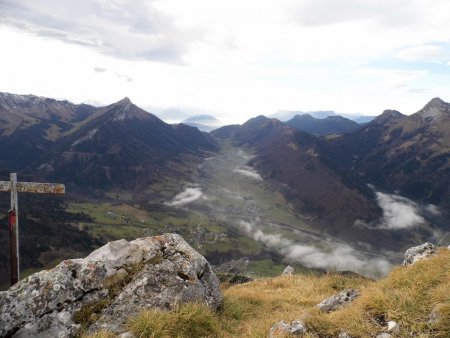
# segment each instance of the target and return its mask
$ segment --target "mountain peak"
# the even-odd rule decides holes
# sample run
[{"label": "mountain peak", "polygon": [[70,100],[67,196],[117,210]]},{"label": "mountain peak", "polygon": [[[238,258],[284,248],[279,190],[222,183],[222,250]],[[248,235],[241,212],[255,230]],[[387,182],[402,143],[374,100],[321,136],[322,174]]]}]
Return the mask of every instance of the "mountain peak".
[{"label": "mountain peak", "polygon": [[116,103],[118,105],[127,105],[132,104],[131,100],[127,97],[124,97],[124,98]]},{"label": "mountain peak", "polygon": [[440,120],[442,118],[447,115],[450,115],[450,103],[448,103],[444,101],[438,97],[435,97],[426,104],[423,109],[416,113],[420,116],[428,121],[436,120],[436,119]]},{"label": "mountain peak", "polygon": [[384,110],[382,114],[375,118],[371,123],[382,124],[386,124],[384,123],[388,122],[396,121],[406,116],[396,110],[392,110],[388,109],[386,110]]},{"label": "mountain peak", "polygon": [[437,97],[436,97],[432,99],[431,99],[429,103],[425,106],[440,106],[444,104],[446,104],[441,98]]}]

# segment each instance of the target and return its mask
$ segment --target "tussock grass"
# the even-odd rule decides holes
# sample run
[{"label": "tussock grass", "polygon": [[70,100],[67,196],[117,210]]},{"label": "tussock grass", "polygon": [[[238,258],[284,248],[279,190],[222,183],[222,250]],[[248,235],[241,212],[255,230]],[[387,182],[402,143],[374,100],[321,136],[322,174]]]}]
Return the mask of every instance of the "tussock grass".
[{"label": "tussock grass", "polygon": [[[322,276],[308,275],[281,276],[274,278],[261,279],[245,284],[229,286],[223,289],[224,301],[222,308],[216,313],[201,304],[185,304],[172,311],[151,310],[143,312],[129,321],[128,327],[138,338],[151,337],[170,338],[201,337],[232,337],[253,338],[266,337],[272,325],[279,320],[291,321],[299,319],[305,322],[309,330],[307,337],[326,338],[337,337],[342,330],[348,333],[354,338],[373,337],[386,330],[386,322],[393,319],[400,324],[400,333],[394,337],[444,338],[450,336],[450,249],[441,249],[435,257],[407,267],[397,267],[386,278],[376,281],[369,280],[362,277],[330,273]],[[324,299],[346,288],[357,288],[360,292],[360,296],[344,308],[328,313],[321,312],[314,306]],[[437,319],[429,323],[430,315],[434,309],[438,314]],[[108,336],[97,336],[101,338]]]},{"label": "tussock grass", "polygon": [[142,312],[136,317],[131,319],[128,324],[128,328],[139,338],[176,338],[203,337],[214,338],[220,336],[220,325],[218,317],[205,305],[196,303],[189,303],[178,306],[174,311],[148,310]]},{"label": "tussock grass", "polygon": [[[351,305],[333,313],[325,314],[315,310],[310,310],[305,321],[316,331],[324,335],[332,336],[338,334],[342,328],[353,337],[369,337],[377,333],[383,332],[386,321],[395,320],[400,324],[401,331],[398,337],[450,337],[450,250],[442,249],[438,255],[428,260],[419,262],[409,267],[398,267],[393,270],[388,277],[372,284],[363,290],[361,296],[354,301]],[[439,319],[433,323],[429,323],[430,314],[435,308],[439,313]]]}]

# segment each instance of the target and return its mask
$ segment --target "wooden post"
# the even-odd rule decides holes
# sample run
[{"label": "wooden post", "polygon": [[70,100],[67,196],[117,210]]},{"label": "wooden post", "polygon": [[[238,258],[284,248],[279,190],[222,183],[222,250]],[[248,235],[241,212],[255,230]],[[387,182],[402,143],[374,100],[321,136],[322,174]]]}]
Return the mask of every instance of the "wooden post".
[{"label": "wooden post", "polygon": [[19,234],[18,211],[18,206],[17,183],[17,177],[16,173],[10,173],[11,197],[11,204],[8,217],[10,230],[10,277],[11,285],[17,283],[20,278],[19,253]]},{"label": "wooden post", "polygon": [[8,219],[10,235],[10,277],[11,285],[13,285],[20,280],[20,268],[19,245],[19,233],[18,210],[18,192],[53,194],[65,194],[65,187],[63,184],[51,183],[23,182],[17,182],[17,173],[10,173],[10,181],[0,181],[0,191],[6,192],[11,191],[11,207],[8,213]]}]

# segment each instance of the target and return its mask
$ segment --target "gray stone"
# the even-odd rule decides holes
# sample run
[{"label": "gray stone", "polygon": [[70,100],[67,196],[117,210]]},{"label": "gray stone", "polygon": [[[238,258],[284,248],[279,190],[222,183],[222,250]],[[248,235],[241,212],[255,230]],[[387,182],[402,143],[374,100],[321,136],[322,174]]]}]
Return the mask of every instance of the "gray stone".
[{"label": "gray stone", "polygon": [[351,289],[347,289],[343,291],[322,301],[322,302],[316,305],[320,310],[327,312],[336,310],[347,304],[351,302],[357,297],[359,296],[359,292],[357,290]]},{"label": "gray stone", "polygon": [[406,266],[411,265],[415,263],[420,260],[426,259],[435,255],[436,253],[436,249],[434,245],[428,242],[419,246],[413,247],[408,249],[405,253],[404,259],[402,265],[402,266]]},{"label": "gray stone", "polygon": [[397,334],[400,332],[400,327],[398,323],[394,321],[389,321],[388,323],[388,327],[387,331],[392,333]]},{"label": "gray stone", "polygon": [[222,298],[218,280],[206,259],[188,245],[178,234],[167,234],[160,236],[141,238],[130,242],[123,240],[111,242],[93,252],[84,259],[76,259],[63,261],[53,269],[36,273],[18,283],[5,292],[0,293],[0,337],[12,336],[17,337],[72,337],[79,331],[82,314],[95,308],[97,319],[94,323],[88,323],[88,333],[105,328],[115,333],[123,332],[123,325],[129,316],[133,315],[146,308],[171,309],[178,304],[193,301],[205,303],[214,310],[221,306]]},{"label": "gray stone", "polygon": [[125,333],[121,333],[119,336],[119,338],[136,338],[136,336],[131,332],[123,332]]},{"label": "gray stone", "polygon": [[379,334],[375,337],[378,338],[392,338],[392,335],[388,333],[382,333],[380,334]]},{"label": "gray stone", "polygon": [[436,306],[429,315],[429,319],[427,322],[429,325],[433,325],[439,323],[439,322],[442,318],[441,311],[440,313],[439,306]]},{"label": "gray stone", "polygon": [[294,273],[294,268],[290,266],[287,266],[282,273],[282,275],[293,275]]},{"label": "gray stone", "polygon": [[344,332],[343,332],[339,334],[338,338],[351,338],[351,337],[348,333]]},{"label": "gray stone", "polygon": [[269,333],[268,337],[270,338],[274,338],[279,336],[288,334],[301,336],[302,335],[307,332],[307,330],[306,326],[303,322],[299,320],[290,322],[290,323],[286,322],[282,320],[274,324],[270,330]]}]

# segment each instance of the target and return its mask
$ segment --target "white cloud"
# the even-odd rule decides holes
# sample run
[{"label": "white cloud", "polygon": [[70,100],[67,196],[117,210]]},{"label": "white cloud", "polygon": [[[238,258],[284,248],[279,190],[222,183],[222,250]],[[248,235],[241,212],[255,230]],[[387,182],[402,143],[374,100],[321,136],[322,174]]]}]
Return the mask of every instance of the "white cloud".
[{"label": "white cloud", "polygon": [[191,203],[203,197],[204,197],[202,190],[198,187],[194,187],[192,188],[187,188],[182,192],[176,195],[171,202],[166,202],[167,205],[174,206],[183,206],[187,204]]},{"label": "white cloud", "polygon": [[379,0],[375,1],[369,0],[342,0],[338,1],[330,0],[302,0],[296,7],[294,13],[295,17],[300,24],[313,26],[320,25],[327,25],[342,22],[351,21],[372,20],[380,24],[397,26],[402,25],[411,24],[421,19],[418,12],[420,2],[408,0],[398,0],[394,2],[390,0]]},{"label": "white cloud", "polygon": [[379,277],[387,274],[391,270],[391,265],[387,260],[380,258],[367,258],[360,255],[349,245],[338,243],[327,242],[321,247],[305,244],[296,243],[286,238],[279,234],[267,234],[261,228],[261,223],[259,219],[249,222],[241,220],[238,223],[239,228],[246,234],[252,238],[281,253],[288,261],[300,263],[305,266],[311,268],[319,268],[328,270],[347,271],[353,271],[367,275]]},{"label": "white cloud", "polygon": [[97,1],[87,0],[79,0],[75,1],[65,0],[54,1],[46,0],[27,1],[23,0],[3,0],[0,4],[0,21],[4,24],[14,26],[34,34],[64,41],[70,43],[79,44],[94,48],[104,53],[126,59],[139,60],[151,60],[175,62],[180,62],[182,55],[186,52],[187,44],[193,37],[188,33],[177,28],[172,18],[160,11],[154,6],[155,0],[140,1],[136,0]]},{"label": "white cloud", "polygon": [[241,175],[254,179],[258,181],[262,181],[263,179],[253,168],[246,166],[243,167],[234,169],[233,172],[235,172]]},{"label": "white cloud", "polygon": [[[414,227],[426,223],[425,219],[421,216],[418,204],[404,197],[393,194],[387,194],[379,192],[376,192],[377,201],[383,212],[381,227],[389,229],[404,229]],[[434,211],[434,208],[430,209]]]},{"label": "white cloud", "polygon": [[366,259],[358,257],[354,249],[347,245],[341,244],[330,244],[330,249],[326,250],[320,249],[316,247],[308,245],[295,244],[283,250],[288,260],[299,262],[308,267],[313,268],[320,268],[329,270],[346,271],[353,271],[372,276],[380,276],[385,275],[391,270],[391,265],[387,260],[378,258],[370,259]]},{"label": "white cloud", "polygon": [[425,44],[427,45],[414,46],[403,49],[396,54],[395,55],[396,58],[409,62],[423,61],[428,62],[446,62],[450,60],[450,51],[442,46],[430,44]]}]

